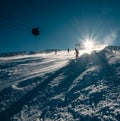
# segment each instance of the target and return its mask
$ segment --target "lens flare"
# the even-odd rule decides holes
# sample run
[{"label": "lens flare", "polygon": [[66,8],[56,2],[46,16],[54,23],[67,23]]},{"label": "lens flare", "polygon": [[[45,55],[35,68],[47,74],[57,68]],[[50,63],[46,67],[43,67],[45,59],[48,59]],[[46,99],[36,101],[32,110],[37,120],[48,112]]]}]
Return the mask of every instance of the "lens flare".
[{"label": "lens flare", "polygon": [[88,50],[92,50],[94,45],[92,41],[86,40],[88,41],[86,41],[83,43],[84,49]]},{"label": "lens flare", "polygon": [[92,51],[96,50],[95,51],[103,50],[101,49],[105,48],[106,45],[103,45],[99,43],[93,39],[84,39],[84,41],[82,41],[82,47],[85,53],[89,53],[89,55]]}]

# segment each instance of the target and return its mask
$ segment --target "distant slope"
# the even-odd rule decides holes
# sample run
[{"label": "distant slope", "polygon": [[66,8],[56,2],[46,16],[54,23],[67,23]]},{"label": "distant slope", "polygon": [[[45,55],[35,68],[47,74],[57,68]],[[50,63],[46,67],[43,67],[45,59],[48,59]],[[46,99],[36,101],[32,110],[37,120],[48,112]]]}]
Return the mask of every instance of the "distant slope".
[{"label": "distant slope", "polygon": [[120,121],[120,47],[110,46],[99,52],[94,51],[90,54],[82,54],[82,50],[80,56],[75,62],[74,55],[74,51],[71,51],[69,54],[65,51],[59,51],[56,56],[54,53],[44,54],[27,55],[23,56],[0,58],[0,108],[0,120],[3,121],[42,121],[63,121],[61,120],[68,121]]}]

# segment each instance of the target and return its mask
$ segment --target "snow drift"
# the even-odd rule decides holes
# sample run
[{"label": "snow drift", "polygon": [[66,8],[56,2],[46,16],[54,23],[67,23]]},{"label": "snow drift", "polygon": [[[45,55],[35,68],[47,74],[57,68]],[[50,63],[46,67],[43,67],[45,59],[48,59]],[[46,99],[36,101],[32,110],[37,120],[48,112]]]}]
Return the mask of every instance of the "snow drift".
[{"label": "snow drift", "polygon": [[84,53],[81,50],[79,58],[75,62],[74,57],[74,53],[72,50],[69,54],[65,51],[59,51],[56,56],[54,53],[48,53],[29,55],[25,55],[10,57],[1,57],[0,60],[0,120],[3,121],[119,121],[120,119],[120,47],[108,47],[98,52],[94,51],[90,54]]}]

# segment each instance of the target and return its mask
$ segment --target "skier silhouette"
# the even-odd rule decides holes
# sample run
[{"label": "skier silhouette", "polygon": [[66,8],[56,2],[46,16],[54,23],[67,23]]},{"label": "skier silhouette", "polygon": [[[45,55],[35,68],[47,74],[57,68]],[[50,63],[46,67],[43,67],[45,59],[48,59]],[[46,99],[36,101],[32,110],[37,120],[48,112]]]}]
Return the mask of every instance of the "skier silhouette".
[{"label": "skier silhouette", "polygon": [[57,50],[55,50],[55,56],[57,54]]},{"label": "skier silhouette", "polygon": [[69,51],[69,48],[67,50],[69,54],[70,49]]},{"label": "skier silhouette", "polygon": [[78,49],[75,48],[75,58],[77,59],[79,55],[79,53]]}]

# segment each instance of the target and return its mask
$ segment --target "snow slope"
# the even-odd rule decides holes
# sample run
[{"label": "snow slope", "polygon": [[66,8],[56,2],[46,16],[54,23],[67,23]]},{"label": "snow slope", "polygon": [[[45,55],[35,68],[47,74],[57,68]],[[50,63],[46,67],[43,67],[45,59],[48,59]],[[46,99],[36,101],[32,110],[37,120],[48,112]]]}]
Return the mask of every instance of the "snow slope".
[{"label": "snow slope", "polygon": [[8,57],[1,57],[0,60],[0,121],[120,121],[120,49],[116,47],[106,47],[105,49],[99,52],[95,52],[95,51],[90,54],[86,54],[81,51],[79,57],[76,62],[74,59],[74,53],[72,50],[69,54],[65,51],[59,51],[56,56],[54,53],[45,53],[41,54],[27,55]]}]

